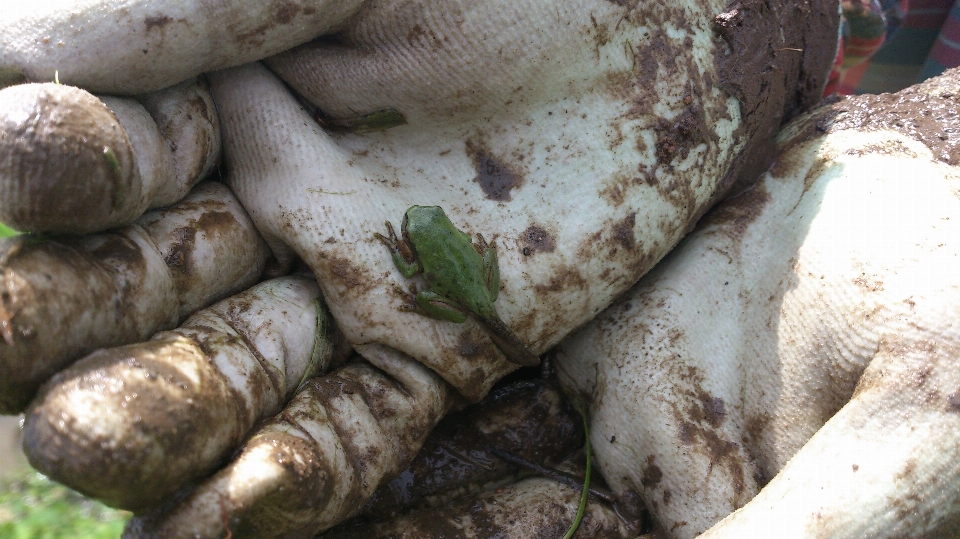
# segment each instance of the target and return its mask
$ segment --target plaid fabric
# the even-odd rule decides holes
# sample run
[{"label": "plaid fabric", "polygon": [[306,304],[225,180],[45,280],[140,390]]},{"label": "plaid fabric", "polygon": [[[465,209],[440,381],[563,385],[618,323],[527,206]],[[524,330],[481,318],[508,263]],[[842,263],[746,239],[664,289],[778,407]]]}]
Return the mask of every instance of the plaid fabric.
[{"label": "plaid fabric", "polygon": [[932,48],[921,71],[920,76],[923,80],[940,74],[946,69],[960,65],[960,1],[955,1],[940,29],[937,39]]},{"label": "plaid fabric", "polygon": [[870,60],[883,44],[887,35],[887,25],[883,7],[879,0],[842,0],[841,4],[843,16],[842,37],[838,54],[830,79],[826,93],[836,92],[846,94],[854,93],[865,71],[870,66]]},{"label": "plaid fabric", "polygon": [[939,74],[947,68],[960,65],[960,0],[842,0],[844,23],[840,51],[824,95],[835,92],[844,94],[893,92]]}]

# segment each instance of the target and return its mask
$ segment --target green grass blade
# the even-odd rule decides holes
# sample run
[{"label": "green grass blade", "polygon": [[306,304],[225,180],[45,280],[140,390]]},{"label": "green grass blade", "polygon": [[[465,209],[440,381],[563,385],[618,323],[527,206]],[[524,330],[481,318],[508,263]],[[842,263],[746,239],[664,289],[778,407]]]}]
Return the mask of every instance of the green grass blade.
[{"label": "green grass blade", "polygon": [[581,524],[585,511],[588,499],[592,462],[592,454],[588,421],[586,412],[584,406],[580,403],[576,403],[575,406],[582,416],[584,426],[585,438],[586,466],[584,482],[577,513],[573,522],[563,537],[563,539],[571,539]]}]

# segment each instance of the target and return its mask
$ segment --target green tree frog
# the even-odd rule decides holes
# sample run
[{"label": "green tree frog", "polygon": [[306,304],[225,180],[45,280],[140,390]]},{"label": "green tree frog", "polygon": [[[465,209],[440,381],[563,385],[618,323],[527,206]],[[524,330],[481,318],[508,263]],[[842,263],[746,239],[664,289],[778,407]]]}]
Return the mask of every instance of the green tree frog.
[{"label": "green tree frog", "polygon": [[493,307],[499,291],[499,271],[495,245],[488,244],[479,233],[477,245],[472,242],[470,236],[456,228],[439,206],[411,206],[405,213],[401,227],[402,240],[398,239],[390,222],[386,222],[389,238],[378,233],[374,235],[389,248],[395,265],[405,277],[410,278],[421,273],[427,288],[418,291],[415,298],[416,305],[409,308],[429,317],[461,323],[465,321],[468,314],[473,315],[487,330],[493,342],[511,362],[524,366],[539,365],[539,359],[502,321]]}]

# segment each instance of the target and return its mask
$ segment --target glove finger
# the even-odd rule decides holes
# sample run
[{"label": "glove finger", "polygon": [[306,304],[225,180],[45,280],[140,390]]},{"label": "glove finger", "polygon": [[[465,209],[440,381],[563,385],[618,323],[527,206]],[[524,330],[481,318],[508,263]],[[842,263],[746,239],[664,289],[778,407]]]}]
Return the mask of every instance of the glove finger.
[{"label": "glove finger", "polygon": [[0,45],[0,87],[25,82],[49,81],[57,71],[62,82],[98,92],[126,95],[155,91],[208,71],[245,63],[274,54],[323,34],[341,23],[361,6],[364,0],[228,1],[197,0],[173,3],[163,3],[146,0],[92,0],[68,8],[59,0],[41,0],[26,6],[7,3],[0,7],[0,34],[6,37]]},{"label": "glove finger", "polygon": [[0,221],[20,231],[71,234],[84,234],[130,224],[148,209],[169,205],[183,198],[198,181],[212,171],[220,155],[220,132],[214,105],[206,82],[194,80],[137,98],[97,97],[81,89],[52,83],[19,85],[0,91],[0,205]]},{"label": "glove finger", "polygon": [[257,421],[277,413],[305,379],[325,371],[347,356],[312,277],[288,277],[267,281],[194,314],[176,329],[159,333],[147,342],[96,351],[53,378],[33,402],[25,417],[24,450],[32,465],[47,476],[115,507],[136,510],[161,502],[180,487],[213,471],[246,437]]},{"label": "glove finger", "polygon": [[385,478],[395,476],[412,460],[429,432],[449,409],[461,402],[442,379],[412,359],[381,346],[376,350],[366,350],[366,357],[375,358],[378,369],[364,362],[355,362],[327,375],[311,379],[280,414],[257,430],[230,464],[194,489],[188,489],[170,503],[149,512],[135,516],[127,525],[124,538],[219,538],[228,533],[236,537],[308,537],[355,514]]},{"label": "glove finger", "polygon": [[113,232],[78,238],[43,238],[26,235],[0,240],[0,331],[0,412],[10,414],[22,411],[43,381],[75,360],[96,349],[142,341],[161,330],[171,328],[197,309],[244,289],[258,281],[270,253],[241,206],[226,187],[215,182],[198,185],[187,198],[171,208],[147,213],[135,224]]}]

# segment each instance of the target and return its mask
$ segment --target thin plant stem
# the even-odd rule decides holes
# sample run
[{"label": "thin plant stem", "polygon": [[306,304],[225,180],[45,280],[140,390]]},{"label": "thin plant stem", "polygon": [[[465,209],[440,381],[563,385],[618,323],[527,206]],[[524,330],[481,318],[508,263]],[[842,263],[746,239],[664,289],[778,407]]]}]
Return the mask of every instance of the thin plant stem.
[{"label": "thin plant stem", "polygon": [[[528,469],[536,473],[575,488],[581,486],[583,482],[582,479],[531,461],[519,455],[490,446],[488,446],[488,451],[500,458],[514,464]],[[604,489],[594,486],[589,489],[589,494],[611,504],[616,503],[612,494]]]},{"label": "thin plant stem", "polygon": [[582,403],[576,402],[575,406],[580,413],[584,424],[586,461],[586,468],[583,487],[577,513],[573,522],[562,539],[571,539],[579,527],[584,515],[588,498],[591,472],[592,450],[590,442],[590,435],[587,415],[584,407]]}]

